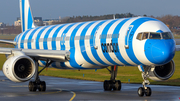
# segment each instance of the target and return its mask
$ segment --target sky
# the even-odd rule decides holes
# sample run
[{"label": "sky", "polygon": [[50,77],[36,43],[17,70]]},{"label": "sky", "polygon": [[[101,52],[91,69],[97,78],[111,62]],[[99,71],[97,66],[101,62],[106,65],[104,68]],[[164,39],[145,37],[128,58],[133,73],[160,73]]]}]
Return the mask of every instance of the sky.
[{"label": "sky", "polygon": [[[115,14],[120,13],[118,14],[125,13],[131,13],[135,15],[143,15],[145,14],[149,16],[153,15],[154,16],[161,16],[170,14],[172,15],[176,15],[180,16],[180,0],[30,0],[30,3],[33,14],[36,17],[41,17],[44,19],[58,19],[60,15],[62,17],[71,16],[76,16],[91,15],[93,16],[98,15]],[[20,16],[19,9],[19,0],[0,0],[0,22],[8,23],[9,24],[13,24],[16,19]]]}]

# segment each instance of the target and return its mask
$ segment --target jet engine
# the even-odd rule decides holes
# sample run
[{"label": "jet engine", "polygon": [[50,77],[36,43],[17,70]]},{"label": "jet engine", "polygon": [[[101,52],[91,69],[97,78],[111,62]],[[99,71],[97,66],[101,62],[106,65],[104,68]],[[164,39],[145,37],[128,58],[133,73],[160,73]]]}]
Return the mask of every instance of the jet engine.
[{"label": "jet engine", "polygon": [[155,81],[163,81],[169,79],[171,76],[172,78],[173,73],[174,75],[175,68],[175,64],[173,60],[170,61],[170,62],[164,65],[159,66],[155,66],[151,68],[151,70],[147,73],[149,74],[149,78]]},{"label": "jet engine", "polygon": [[20,55],[12,56],[7,59],[3,66],[3,73],[4,73],[6,77],[15,82],[24,82],[29,80],[34,76],[36,68],[35,70],[35,64],[33,60],[29,57],[23,54],[23,53],[21,54],[20,52]]}]

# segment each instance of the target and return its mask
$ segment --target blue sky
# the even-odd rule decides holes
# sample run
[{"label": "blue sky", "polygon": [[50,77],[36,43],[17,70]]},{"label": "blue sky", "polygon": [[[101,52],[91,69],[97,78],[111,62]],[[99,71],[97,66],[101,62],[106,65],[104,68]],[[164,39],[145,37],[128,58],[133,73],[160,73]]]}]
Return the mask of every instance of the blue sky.
[{"label": "blue sky", "polygon": [[[31,7],[32,9],[33,15],[39,17],[43,17],[43,19],[54,18],[59,18],[59,16],[63,17],[70,16],[74,16],[93,15],[115,14],[117,13],[132,13],[136,15],[142,15],[146,14],[147,15],[160,16],[169,14],[174,15],[179,15],[180,17],[180,0],[30,0]],[[19,17],[19,0],[0,0],[0,22],[9,23],[9,24],[13,24],[17,17]]]}]

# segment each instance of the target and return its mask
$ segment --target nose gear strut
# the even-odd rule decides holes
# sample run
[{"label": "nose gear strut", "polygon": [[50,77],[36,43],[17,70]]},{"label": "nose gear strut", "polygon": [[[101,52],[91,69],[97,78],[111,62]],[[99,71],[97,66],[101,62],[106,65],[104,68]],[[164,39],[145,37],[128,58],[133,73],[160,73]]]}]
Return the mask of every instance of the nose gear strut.
[{"label": "nose gear strut", "polygon": [[151,96],[152,92],[150,87],[147,87],[145,86],[150,84],[150,83],[148,79],[147,79],[149,76],[148,72],[150,71],[151,67],[147,66],[138,66],[139,70],[142,72],[142,76],[143,80],[144,80],[142,84],[143,86],[144,87],[140,87],[137,92],[140,97],[144,96],[144,94],[147,96]]}]

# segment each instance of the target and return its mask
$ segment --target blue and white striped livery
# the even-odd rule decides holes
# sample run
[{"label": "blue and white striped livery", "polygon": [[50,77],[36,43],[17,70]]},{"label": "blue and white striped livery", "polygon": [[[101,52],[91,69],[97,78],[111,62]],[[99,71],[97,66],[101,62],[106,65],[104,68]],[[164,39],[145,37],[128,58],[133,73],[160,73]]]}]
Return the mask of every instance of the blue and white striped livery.
[{"label": "blue and white striped livery", "polygon": [[20,10],[21,18],[22,32],[23,32],[29,29],[34,28],[35,28],[35,25],[33,19],[34,21],[31,9],[29,4],[29,0],[20,0]]},{"label": "blue and white striped livery", "polygon": [[46,91],[46,86],[44,81],[40,81],[37,70],[39,65],[45,68],[48,67],[52,67],[60,69],[99,69],[106,68],[111,65],[111,79],[104,81],[104,90],[121,90],[121,82],[115,79],[117,75],[117,66],[137,66],[142,73],[143,81],[144,79],[143,86],[138,89],[138,95],[141,96],[145,95],[150,97],[151,93],[151,89],[145,85],[150,84],[147,78],[158,81],[168,80],[174,73],[175,69],[175,65],[172,59],[174,56],[176,51],[180,50],[179,46],[176,46],[174,40],[173,35],[169,29],[165,24],[158,20],[153,18],[145,17],[139,17],[116,19],[83,22],[54,25],[39,27],[35,26],[34,23],[32,14],[29,3],[29,0],[20,0],[20,6],[22,29],[22,33],[17,36],[13,41],[0,40],[0,42],[5,43],[14,44],[16,47],[11,49],[7,48],[1,48],[0,53],[8,55],[7,60],[4,64],[3,69],[4,74],[11,80],[15,82],[24,82],[29,80],[35,75],[35,81],[29,83],[29,91],[36,91],[37,88],[41,91]]}]

